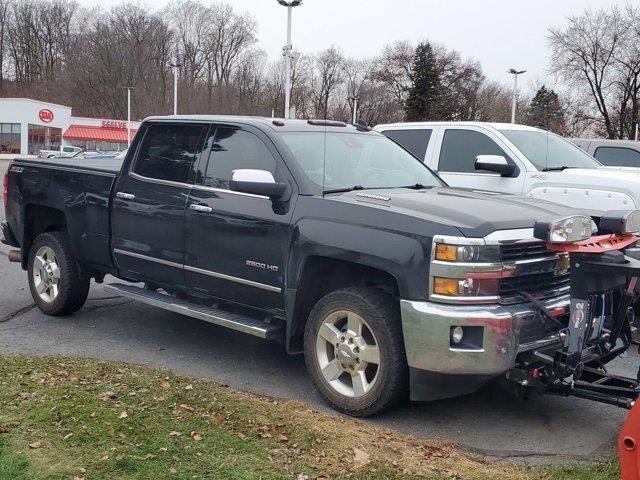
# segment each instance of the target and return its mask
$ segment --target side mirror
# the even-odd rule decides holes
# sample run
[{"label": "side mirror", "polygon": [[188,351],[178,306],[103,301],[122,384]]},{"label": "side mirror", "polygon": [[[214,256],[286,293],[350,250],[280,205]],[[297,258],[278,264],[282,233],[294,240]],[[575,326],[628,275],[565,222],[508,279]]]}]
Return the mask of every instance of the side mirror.
[{"label": "side mirror", "polygon": [[287,191],[287,184],[276,182],[271,172],[265,170],[247,169],[239,169],[232,171],[232,179],[229,182],[229,188],[233,191],[257,195],[266,196],[273,200],[281,199]]},{"label": "side mirror", "polygon": [[500,155],[477,155],[475,163],[475,169],[480,170],[498,173],[502,176],[510,176],[514,173],[516,168],[513,164],[509,163],[505,157]]}]

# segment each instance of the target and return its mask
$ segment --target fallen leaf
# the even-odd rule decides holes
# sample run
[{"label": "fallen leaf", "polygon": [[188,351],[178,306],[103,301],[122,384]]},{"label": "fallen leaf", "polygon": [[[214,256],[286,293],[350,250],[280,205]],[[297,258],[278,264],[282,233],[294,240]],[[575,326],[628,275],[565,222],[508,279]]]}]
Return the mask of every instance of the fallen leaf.
[{"label": "fallen leaf", "polygon": [[109,456],[110,455],[106,455],[106,454],[100,457],[102,458],[99,458],[103,461],[104,461],[108,460]]},{"label": "fallen leaf", "polygon": [[308,475],[304,474],[298,474],[298,477],[297,475],[296,480],[309,480],[309,479]]},{"label": "fallen leaf", "polygon": [[223,416],[218,413],[215,413],[211,415],[211,419],[212,423],[216,424],[220,424],[224,423],[225,419]]},{"label": "fallen leaf", "polygon": [[177,469],[176,469],[173,467],[172,466],[169,470],[170,473],[175,475],[176,473],[177,475]]},{"label": "fallen leaf", "polygon": [[327,474],[322,474],[317,477],[316,476],[316,480],[334,480],[332,479],[334,478]]},{"label": "fallen leaf", "polygon": [[183,388],[186,390],[193,390],[193,386],[190,384],[186,386]]},{"label": "fallen leaf", "polygon": [[236,432],[236,436],[242,440],[245,440],[246,438],[246,436],[241,432]]},{"label": "fallen leaf", "polygon": [[356,447],[353,448],[354,453],[354,457],[352,461],[352,466],[356,469],[362,468],[370,462],[369,454],[363,449]]},{"label": "fallen leaf", "polygon": [[178,431],[171,431],[169,434],[169,436],[178,437],[182,435],[182,433]]},{"label": "fallen leaf", "polygon": [[77,475],[73,477],[73,480],[85,480],[85,477],[83,476],[79,476]]},{"label": "fallen leaf", "polygon": [[128,417],[128,415],[126,411],[123,411],[119,416],[118,418],[123,419]]},{"label": "fallen leaf", "polygon": [[109,391],[101,393],[97,397],[98,399],[104,401],[113,400],[117,398],[117,396],[114,392],[110,391]]},{"label": "fallen leaf", "polygon": [[70,433],[68,434],[63,437],[63,440],[67,440],[69,438],[74,435],[74,433]]},{"label": "fallen leaf", "polygon": [[192,432],[191,437],[194,441],[198,442],[202,440],[203,438],[201,434],[196,432]]},{"label": "fallen leaf", "polygon": [[184,403],[179,405],[179,408],[184,409],[189,411],[193,411],[194,409],[195,408],[189,405]]},{"label": "fallen leaf", "polygon": [[169,382],[165,380],[163,380],[160,384],[161,388],[166,389],[170,389],[171,386]]},{"label": "fallen leaf", "polygon": [[29,443],[28,446],[33,449],[38,449],[42,447],[42,442],[40,441],[34,441],[36,442]]},{"label": "fallen leaf", "polygon": [[278,436],[278,441],[281,442],[288,442],[289,438],[285,435],[282,434]]}]

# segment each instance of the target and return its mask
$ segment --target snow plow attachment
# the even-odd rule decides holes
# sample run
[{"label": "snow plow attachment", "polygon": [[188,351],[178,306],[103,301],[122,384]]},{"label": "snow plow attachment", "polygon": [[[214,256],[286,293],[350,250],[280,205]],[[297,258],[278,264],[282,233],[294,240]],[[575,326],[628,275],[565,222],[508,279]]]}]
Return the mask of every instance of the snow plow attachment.
[{"label": "snow plow attachment", "polygon": [[636,403],[632,408],[622,429],[618,441],[618,449],[622,480],[636,480],[640,479],[640,403]]},{"label": "snow plow attachment", "polygon": [[638,305],[638,279],[640,275],[640,248],[636,245],[640,239],[640,210],[628,212],[609,212],[601,218],[599,229],[602,235],[590,236],[596,228],[590,218],[582,216],[570,217],[550,223],[537,223],[534,228],[534,237],[547,241],[547,248],[557,253],[560,258],[568,258],[571,271],[569,314],[559,318],[534,299],[529,300],[538,308],[542,321],[551,321],[559,326],[557,344],[522,354],[515,369],[508,376],[526,395],[531,392],[576,397],[629,409],[629,414],[618,439],[618,447],[622,480],[640,480],[640,369],[635,379],[609,374],[605,365],[626,351],[632,345],[639,345],[632,336],[635,329],[634,305]]}]

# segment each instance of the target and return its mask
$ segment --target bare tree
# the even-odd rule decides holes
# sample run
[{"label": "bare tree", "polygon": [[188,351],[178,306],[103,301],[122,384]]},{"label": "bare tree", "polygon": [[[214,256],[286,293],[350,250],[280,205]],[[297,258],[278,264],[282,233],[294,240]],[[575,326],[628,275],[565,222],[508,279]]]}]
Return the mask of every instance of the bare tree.
[{"label": "bare tree", "polygon": [[344,80],[343,67],[345,59],[341,51],[337,48],[332,46],[316,55],[313,61],[313,71],[311,83],[311,92],[313,96],[315,111],[315,115],[319,118],[328,118],[330,111],[330,104]]}]

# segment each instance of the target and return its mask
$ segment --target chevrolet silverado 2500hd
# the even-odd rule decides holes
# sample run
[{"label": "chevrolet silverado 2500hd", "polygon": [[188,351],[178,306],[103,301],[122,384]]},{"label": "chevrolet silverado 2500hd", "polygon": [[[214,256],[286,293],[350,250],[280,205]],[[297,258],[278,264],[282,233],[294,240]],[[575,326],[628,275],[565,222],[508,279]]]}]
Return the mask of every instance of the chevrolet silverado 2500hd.
[{"label": "chevrolet silverado 2500hd", "polygon": [[408,152],[384,136],[363,127],[334,122],[211,116],[151,117],[144,122],[124,159],[70,160],[63,164],[42,160],[13,160],[3,181],[7,223],[2,224],[3,242],[16,248],[9,256],[27,270],[30,289],[38,308],[50,315],[70,314],[83,307],[92,278],[101,283],[107,274],[142,286],[114,282],[104,287],[110,292],[259,337],[284,341],[288,353],[304,352],[309,372],[321,395],[337,410],[360,416],[375,414],[401,401],[409,391],[415,400],[437,399],[468,392],[514,368],[521,353],[559,345],[558,327],[542,320],[541,307],[564,321],[568,311],[569,267],[566,255],[551,252],[533,236],[534,222],[569,217],[568,225],[590,235],[593,225],[567,208],[539,200],[453,189]]}]

